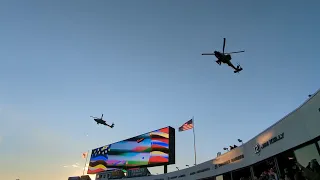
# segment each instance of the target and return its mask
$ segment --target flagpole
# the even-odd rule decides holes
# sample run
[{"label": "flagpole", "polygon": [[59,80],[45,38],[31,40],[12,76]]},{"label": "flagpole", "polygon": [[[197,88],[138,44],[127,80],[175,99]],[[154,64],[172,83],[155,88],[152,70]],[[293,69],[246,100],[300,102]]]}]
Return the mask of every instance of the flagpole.
[{"label": "flagpole", "polygon": [[195,128],[194,117],[194,115],[192,119],[193,123],[193,132],[194,146],[194,155],[195,165],[197,165],[196,156],[196,148],[195,135]]},{"label": "flagpole", "polygon": [[83,176],[84,174],[86,165],[89,154],[89,149],[86,156],[86,158],[83,170]]}]

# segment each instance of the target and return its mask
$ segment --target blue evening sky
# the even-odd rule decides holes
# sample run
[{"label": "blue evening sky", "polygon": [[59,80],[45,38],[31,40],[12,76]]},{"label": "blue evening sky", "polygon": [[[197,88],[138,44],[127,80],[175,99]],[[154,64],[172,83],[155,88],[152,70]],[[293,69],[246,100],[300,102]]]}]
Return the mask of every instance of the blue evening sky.
[{"label": "blue evening sky", "polygon": [[[312,0],[305,3],[301,1],[217,1],[210,0],[194,1],[189,0],[133,1],[91,1],[75,0],[65,1],[59,0],[51,1],[33,0],[27,1],[3,0],[0,9],[0,179],[13,179],[17,177],[26,180],[54,179],[62,180],[69,176],[81,174],[84,161],[81,157],[81,152],[169,125],[176,129],[194,115],[198,157],[198,163],[211,159],[225,146],[236,144],[238,138],[247,141],[297,107],[306,99],[308,94],[314,92],[319,88],[320,66],[318,55],[320,51],[319,1]],[[193,146],[192,131],[176,132],[176,165],[169,166],[169,171],[174,171],[176,166],[184,169],[186,164],[193,164]],[[227,38],[226,51],[246,50],[245,53],[233,55],[233,63],[239,62],[244,69],[240,74],[234,74],[230,67],[216,65],[214,57],[200,55],[201,53],[222,50],[223,37]],[[116,123],[114,130],[97,124],[88,116],[98,116],[103,112],[107,121]],[[162,168],[151,168],[152,173],[161,173]]]}]

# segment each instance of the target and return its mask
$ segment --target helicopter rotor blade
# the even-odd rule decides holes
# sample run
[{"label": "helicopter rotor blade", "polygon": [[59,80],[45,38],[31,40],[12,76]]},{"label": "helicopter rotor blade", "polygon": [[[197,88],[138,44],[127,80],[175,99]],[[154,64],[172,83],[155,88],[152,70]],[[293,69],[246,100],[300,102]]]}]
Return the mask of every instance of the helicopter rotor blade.
[{"label": "helicopter rotor blade", "polygon": [[214,55],[214,53],[202,53],[202,55]]},{"label": "helicopter rotor blade", "polygon": [[230,54],[239,53],[246,52],[244,51],[237,51],[236,52],[224,53],[226,54]]},{"label": "helicopter rotor blade", "polygon": [[223,47],[223,55],[224,53],[225,47],[226,39],[227,38],[224,38]]}]

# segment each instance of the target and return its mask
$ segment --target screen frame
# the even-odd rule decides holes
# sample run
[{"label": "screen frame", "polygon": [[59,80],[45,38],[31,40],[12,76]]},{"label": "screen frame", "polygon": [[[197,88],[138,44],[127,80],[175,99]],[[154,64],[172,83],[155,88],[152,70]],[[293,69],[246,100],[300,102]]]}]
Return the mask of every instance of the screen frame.
[{"label": "screen frame", "polygon": [[[169,155],[168,162],[155,164],[149,165],[128,166],[108,166],[105,168],[130,169],[135,168],[150,167],[154,167],[168,165],[175,164],[175,130],[173,127],[169,126],[161,128],[152,131],[128,138],[127,139],[115,142],[116,143],[108,144],[110,145],[125,141],[135,137],[137,137],[141,135],[150,133],[161,129],[168,128],[169,128],[169,150],[168,157]],[[100,147],[93,149],[92,149],[91,153],[92,154],[93,151],[102,147],[104,146],[100,146]],[[91,158],[91,156],[90,154],[89,166],[90,166]],[[91,173],[94,174],[100,173],[98,172],[96,173]],[[89,173],[89,168],[88,171]],[[107,169],[106,171],[108,171]]]}]

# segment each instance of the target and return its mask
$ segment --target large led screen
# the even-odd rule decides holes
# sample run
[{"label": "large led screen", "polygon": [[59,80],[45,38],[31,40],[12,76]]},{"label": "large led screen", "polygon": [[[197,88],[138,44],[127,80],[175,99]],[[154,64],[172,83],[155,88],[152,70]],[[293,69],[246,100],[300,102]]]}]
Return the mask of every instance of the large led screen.
[{"label": "large led screen", "polygon": [[88,174],[94,174],[100,172],[105,171],[110,168],[121,168],[144,167],[148,167],[164,165],[173,164],[175,163],[175,129],[169,126],[164,128],[160,129],[118,142],[108,145],[94,149],[92,151],[88,169]]}]

